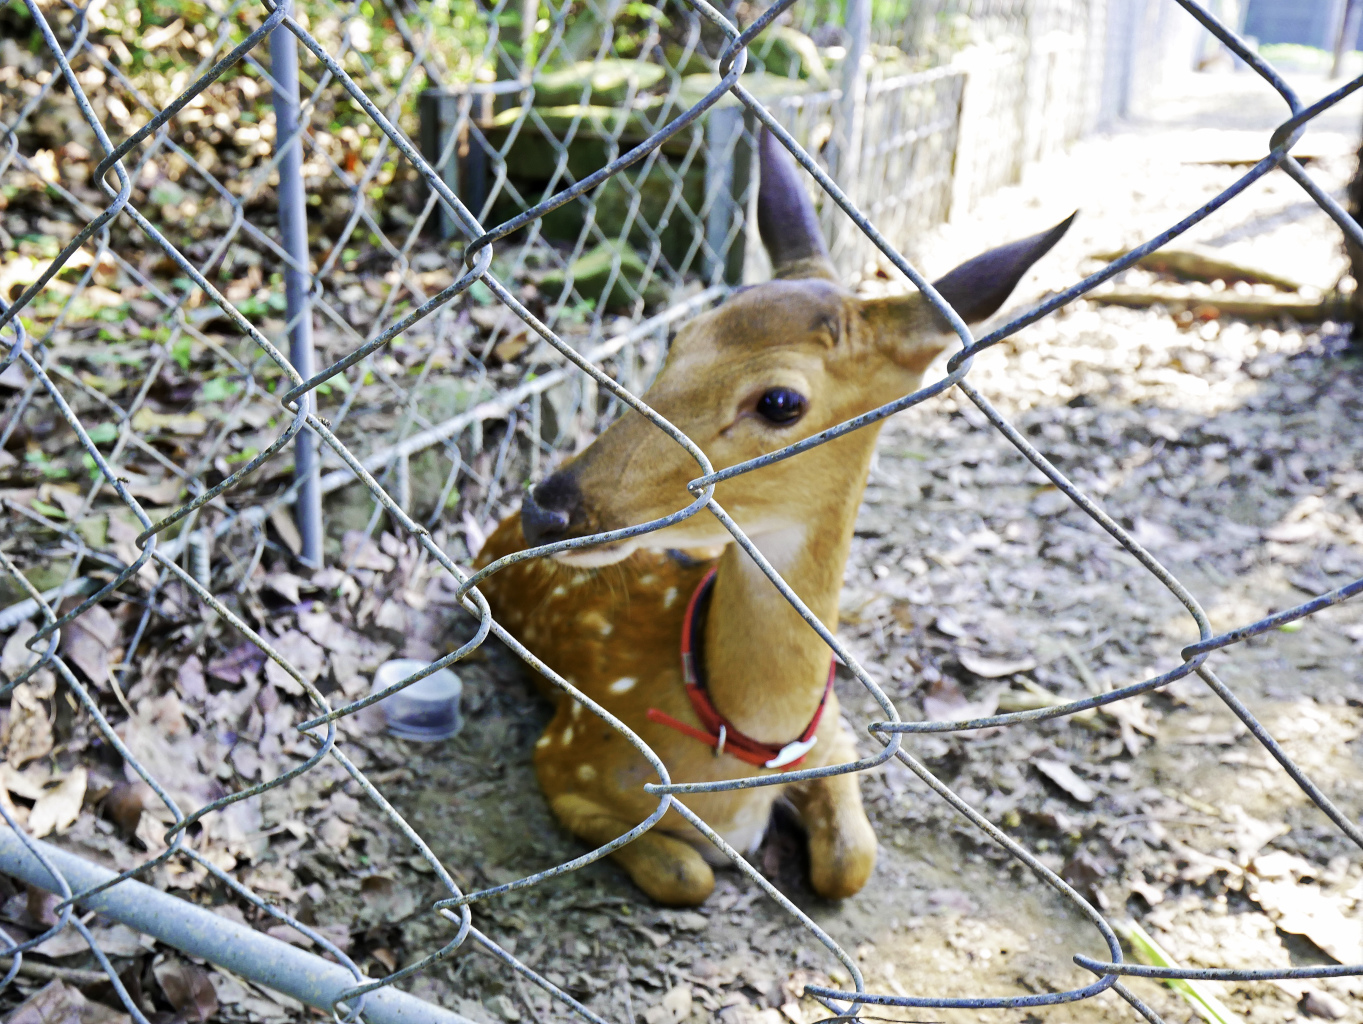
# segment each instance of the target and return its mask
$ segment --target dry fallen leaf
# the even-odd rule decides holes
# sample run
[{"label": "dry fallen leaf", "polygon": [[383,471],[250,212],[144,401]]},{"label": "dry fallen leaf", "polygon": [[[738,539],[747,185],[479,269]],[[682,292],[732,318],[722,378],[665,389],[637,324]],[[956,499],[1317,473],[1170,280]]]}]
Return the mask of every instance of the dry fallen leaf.
[{"label": "dry fallen leaf", "polygon": [[34,994],[16,1009],[7,1020],[7,1024],[128,1024],[130,1018],[99,1003],[89,1001],[76,989],[54,980]]},{"label": "dry fallen leaf", "polygon": [[[144,499],[153,506],[165,506],[173,504],[183,488],[183,483],[178,477],[172,476],[157,480],[126,471],[125,489],[133,496]],[[131,562],[136,559],[126,559]]]},{"label": "dry fallen leaf", "polygon": [[0,655],[0,669],[11,681],[39,659],[40,652],[28,650],[27,643],[38,631],[38,627],[30,620],[25,620],[17,625],[4,644],[3,651]]},{"label": "dry fallen leaf", "polygon": [[957,652],[957,657],[963,667],[972,673],[983,678],[993,679],[1031,671],[1036,668],[1036,661],[1030,658],[1011,660],[987,658],[969,651],[962,650]]},{"label": "dry fallen leaf", "polygon": [[301,603],[300,587],[310,586],[307,581],[289,572],[274,572],[266,576],[263,585],[283,597],[292,604],[297,604]]},{"label": "dry fallen leaf", "polygon": [[632,928],[650,942],[656,948],[661,948],[667,945],[671,940],[670,936],[654,931],[643,926],[635,924]]},{"label": "dry fallen leaf", "polygon": [[45,792],[39,797],[30,813],[28,825],[34,838],[41,838],[51,833],[63,831],[76,821],[79,816],[85,793],[87,781],[87,769],[78,766],[72,770],[58,786]]},{"label": "dry fallen leaf", "polygon": [[357,653],[360,645],[359,638],[348,629],[333,619],[328,611],[324,609],[305,612],[300,611],[297,616],[299,629],[313,641],[330,652],[347,656],[352,656]]},{"label": "dry fallen leaf", "polygon": [[153,792],[145,782],[137,782],[122,782],[114,786],[102,800],[101,805],[103,816],[113,823],[126,836],[133,836],[136,832],[146,805],[146,794]]},{"label": "dry fallen leaf", "polygon": [[944,612],[938,614],[934,621],[934,626],[938,631],[954,638],[960,639],[968,636],[968,632],[955,617],[948,613]]},{"label": "dry fallen leaf", "polygon": [[1279,543],[1296,543],[1312,539],[1318,534],[1319,528],[1315,523],[1299,521],[1291,523],[1279,524],[1264,531],[1263,536],[1267,540]]},{"label": "dry fallen leaf", "polygon": [[1254,857],[1250,865],[1251,871],[1261,879],[1273,880],[1291,877],[1295,880],[1304,877],[1315,877],[1317,873],[1315,866],[1301,857],[1283,850],[1275,850],[1267,854]]},{"label": "dry fallen leaf", "polygon": [[106,685],[110,676],[110,653],[118,641],[118,627],[108,610],[99,605],[94,605],[61,630],[61,652],[66,659],[77,667],[92,682],[100,686]]},{"label": "dry fallen leaf", "polygon": [[998,704],[998,692],[992,692],[976,702],[969,701],[962,692],[958,683],[950,677],[944,677],[933,685],[923,699],[923,707],[926,718],[930,721],[952,721],[988,717],[994,713]]},{"label": "dry fallen leaf", "polygon": [[[51,675],[44,670],[34,675],[34,682],[20,684],[11,691],[9,718],[0,736],[0,750],[5,750],[7,762],[17,768],[50,753],[54,745],[52,722],[44,700],[56,687]],[[36,681],[46,674],[46,684],[39,686]]]},{"label": "dry fallen leaf", "polygon": [[183,436],[199,436],[207,432],[208,423],[203,414],[196,412],[173,414],[161,414],[143,405],[132,417],[132,429],[140,434],[165,433]]},{"label": "dry fallen leaf", "polygon": [[0,786],[21,799],[37,801],[43,794],[45,786],[50,777],[47,771],[39,766],[34,765],[21,772],[5,763],[0,763]]},{"label": "dry fallen leaf", "polygon": [[1326,992],[1316,989],[1310,989],[1304,995],[1298,1004],[1300,1009],[1308,1015],[1330,1020],[1338,1020],[1348,1016],[1348,1006],[1341,1000]]},{"label": "dry fallen leaf", "polygon": [[322,844],[337,852],[343,851],[349,844],[352,831],[350,826],[339,818],[330,817],[323,821],[317,832],[318,838]]},{"label": "dry fallen leaf", "polygon": [[1037,770],[1076,800],[1082,803],[1091,803],[1097,794],[1091,785],[1076,774],[1070,766],[1057,761],[1046,759],[1038,759],[1032,762]]},{"label": "dry fallen leaf", "polygon": [[207,669],[207,675],[227,682],[240,683],[246,670],[257,671],[265,660],[265,655],[255,644],[247,642],[232,649],[221,656],[209,662]]},{"label": "dry fallen leaf", "polygon": [[[270,642],[273,647],[304,679],[313,683],[326,667],[326,655],[320,647],[298,630],[291,630]],[[297,696],[304,694],[303,686],[278,663],[272,659],[265,661],[265,676],[274,686],[283,692]]]},{"label": "dry fallen leaf", "polygon": [[191,654],[181,665],[177,673],[179,689],[182,696],[198,703],[203,703],[208,697],[203,667],[201,660],[197,655]]},{"label": "dry fallen leaf", "polygon": [[396,561],[391,557],[382,553],[373,539],[359,531],[347,531],[342,538],[342,564],[348,568],[363,569],[386,573],[396,568]]},{"label": "dry fallen leaf", "polygon": [[689,985],[682,983],[668,990],[659,1004],[646,1010],[643,1015],[646,1024],[676,1024],[690,1016],[693,1004],[693,992]]},{"label": "dry fallen leaf", "polygon": [[[139,956],[153,947],[155,941],[124,925],[115,923],[106,925],[98,924],[90,928],[91,934],[98,948],[110,956],[127,957]],[[45,956],[57,958],[88,952],[89,946],[85,938],[73,927],[68,927],[61,932],[35,947],[35,951]]]},{"label": "dry fallen leaf", "polygon": [[1251,885],[1249,897],[1260,905],[1280,930],[1305,936],[1319,948],[1342,964],[1363,963],[1363,917],[1355,913],[1346,913],[1344,900],[1320,890],[1317,886],[1301,884],[1287,880],[1277,881],[1260,880]]},{"label": "dry fallen leaf", "polygon": [[511,334],[499,341],[493,348],[493,353],[496,358],[503,363],[511,363],[529,347],[529,332],[524,330]]},{"label": "dry fallen leaf", "polygon": [[370,951],[370,955],[382,965],[390,973],[396,970],[397,964],[397,960],[393,953],[385,947],[379,947]]},{"label": "dry fallen leaf", "polygon": [[218,998],[207,971],[200,967],[177,959],[169,958],[153,966],[153,974],[162,992],[182,1019],[206,1022],[213,1018],[219,1007]]}]

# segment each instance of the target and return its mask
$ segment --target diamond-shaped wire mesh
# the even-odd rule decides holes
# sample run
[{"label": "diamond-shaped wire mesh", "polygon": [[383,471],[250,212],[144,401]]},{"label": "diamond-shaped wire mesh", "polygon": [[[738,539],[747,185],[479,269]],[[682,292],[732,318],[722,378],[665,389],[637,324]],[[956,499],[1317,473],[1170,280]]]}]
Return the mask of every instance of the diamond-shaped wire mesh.
[{"label": "diamond-shaped wire mesh", "polygon": [[[9,745],[51,743],[47,706],[66,700],[107,768],[154,795],[136,835],[146,854],[118,862],[118,878],[230,894],[324,950],[354,981],[328,995],[343,1020],[374,1009],[363,994],[415,975],[471,940],[576,1015],[602,1019],[548,970],[535,969],[473,924],[471,906],[603,857],[617,842],[540,874],[472,892],[465,873],[436,854],[351,759],[373,651],[343,653],[331,693],[318,689],[325,639],[275,632],[250,583],[268,550],[298,549],[290,451],[304,432],[321,440],[328,539],[336,587],[399,561],[446,583],[445,600],[465,610],[463,643],[437,665],[469,659],[491,635],[623,734],[658,771],[657,813],[676,808],[840,962],[852,986],[808,989],[839,1015],[867,1006],[1013,1008],[1083,1000],[1111,990],[1156,1021],[1121,978],[1306,978],[1363,974],[1363,967],[1176,969],[1128,965],[1105,914],[941,782],[903,743],[903,737],[1058,719],[1148,692],[1196,673],[1349,840],[1363,846],[1363,833],[1310,781],[1209,666],[1209,654],[1354,596],[1363,580],[1218,636],[1185,586],[1027,441],[969,382],[970,358],[1107,281],[1210,214],[1274,168],[1282,168],[1360,245],[1363,232],[1290,154],[1308,121],[1363,85],[1355,80],[1305,110],[1277,73],[1193,0],[1178,4],[1281,94],[1288,110],[1265,155],[1231,187],[1169,229],[979,340],[963,329],[945,380],[793,447],[803,451],[955,387],[1035,466],[1186,607],[1200,634],[1174,670],[1081,701],[967,721],[906,722],[858,659],[786,589],[782,591],[886,712],[867,728],[879,751],[838,771],[865,771],[895,758],[1097,929],[1110,960],[1076,957],[1097,979],[1084,987],[1023,997],[914,997],[869,991],[854,957],[687,809],[661,761],[493,621],[466,568],[489,523],[514,504],[518,485],[585,443],[625,405],[648,414],[639,397],[660,364],[669,328],[768,272],[752,226],[755,138],[765,124],[811,174],[836,267],[850,281],[874,262],[900,271],[947,316],[943,302],[901,253],[917,233],[965,209],[1090,128],[1107,98],[1101,57],[1115,33],[1098,2],[884,5],[861,36],[836,4],[781,2],[743,21],[698,0],[656,7],[599,0],[531,5],[359,0],[352,4],[178,3],[144,25],[145,4],[25,4],[6,21],[33,34],[28,49],[3,39],[3,196],[25,195],[44,225],[40,242],[0,238],[20,255],[0,270],[5,410],[0,425],[0,459],[37,418],[71,433],[61,457],[31,443],[26,457],[42,481],[26,504],[7,499],[3,569],[30,605],[5,614]],[[429,950],[384,978],[370,979],[330,936],[252,871],[246,807],[278,797],[295,777],[330,770],[353,781],[441,886]],[[181,709],[152,731],[133,704],[163,645],[211,629],[241,639],[213,670],[298,699],[253,707],[250,742],[220,749],[223,787],[195,788],[176,767],[189,750],[153,740],[192,728]],[[301,145],[310,256],[303,266],[280,235],[280,161],[289,141],[275,138],[270,32],[296,36],[301,54]],[[25,952],[71,927],[83,935],[133,1019],[147,1018],[75,910],[89,901],[47,863],[61,897],[49,930],[20,944],[3,933],[14,980]],[[789,455],[788,450],[714,473],[689,439],[658,423],[699,462],[693,502],[651,530],[708,508],[780,586],[777,575],[712,497],[715,483]],[[287,358],[289,328],[280,280],[289,268],[304,275],[320,371],[307,382]],[[0,814],[33,857],[44,856],[1,787]],[[299,580],[284,573],[270,583],[300,616]],[[382,547],[370,539],[386,520],[407,541]],[[845,58],[832,75],[802,37]],[[70,636],[108,637],[95,657]],[[809,777],[795,770],[767,776],[766,785]],[[204,690],[202,664],[180,682]]]}]

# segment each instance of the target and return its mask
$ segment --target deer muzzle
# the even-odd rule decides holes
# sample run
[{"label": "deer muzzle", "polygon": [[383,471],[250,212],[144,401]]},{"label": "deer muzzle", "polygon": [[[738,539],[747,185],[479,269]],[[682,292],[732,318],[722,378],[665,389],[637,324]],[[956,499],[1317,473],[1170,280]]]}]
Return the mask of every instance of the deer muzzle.
[{"label": "deer muzzle", "polygon": [[576,481],[569,473],[560,471],[547,478],[525,495],[521,509],[521,527],[527,543],[533,546],[552,542],[566,537],[573,520],[581,518],[582,496]]}]

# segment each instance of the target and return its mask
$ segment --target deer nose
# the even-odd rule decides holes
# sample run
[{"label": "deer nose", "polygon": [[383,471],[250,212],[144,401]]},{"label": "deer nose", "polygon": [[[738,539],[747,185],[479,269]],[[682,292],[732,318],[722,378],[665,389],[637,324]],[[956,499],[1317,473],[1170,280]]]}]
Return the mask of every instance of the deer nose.
[{"label": "deer nose", "polygon": [[521,508],[521,525],[526,541],[533,546],[562,539],[581,503],[581,494],[576,482],[569,474],[560,472],[550,476],[525,495]]}]

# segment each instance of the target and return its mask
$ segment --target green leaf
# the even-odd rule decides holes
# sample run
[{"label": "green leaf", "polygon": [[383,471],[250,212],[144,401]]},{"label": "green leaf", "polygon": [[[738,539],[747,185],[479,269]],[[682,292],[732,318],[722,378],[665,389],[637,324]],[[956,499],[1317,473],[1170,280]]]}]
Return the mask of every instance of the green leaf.
[{"label": "green leaf", "polygon": [[[1242,1019],[1222,1004],[1214,993],[1221,987],[1214,983],[1185,979],[1168,979],[1163,983],[1183,997],[1198,1014],[1211,1024],[1243,1024]],[[1115,923],[1114,927],[1131,946],[1137,959],[1151,966],[1175,968],[1179,966],[1140,925],[1133,921]]]},{"label": "green leaf", "polygon": [[118,429],[113,423],[99,423],[87,432],[91,441],[96,444],[108,444],[114,442],[118,435]]},{"label": "green leaf", "polygon": [[171,357],[179,366],[182,371],[188,372],[192,354],[192,340],[186,335],[181,335],[172,346],[170,352]]},{"label": "green leaf", "polygon": [[222,377],[215,377],[206,382],[199,394],[200,400],[208,402],[221,402],[241,391],[241,384]]}]

